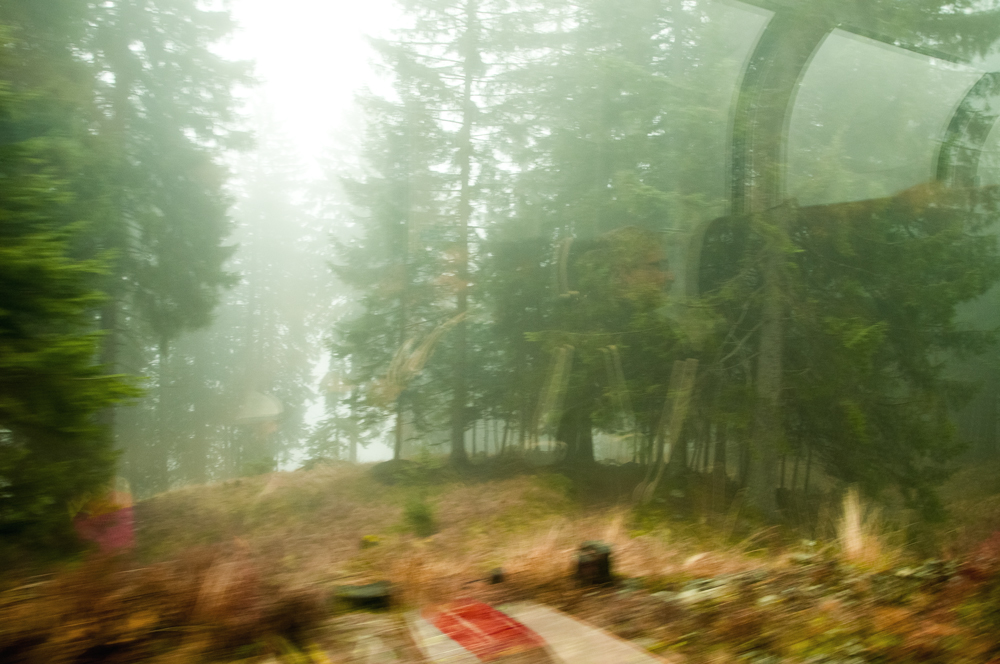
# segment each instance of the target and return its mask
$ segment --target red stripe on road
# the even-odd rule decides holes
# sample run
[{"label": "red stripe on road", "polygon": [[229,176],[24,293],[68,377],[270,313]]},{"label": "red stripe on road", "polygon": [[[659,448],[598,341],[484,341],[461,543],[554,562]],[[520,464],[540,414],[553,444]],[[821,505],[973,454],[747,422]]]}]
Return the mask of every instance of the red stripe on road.
[{"label": "red stripe on road", "polygon": [[545,641],[534,631],[507,615],[485,604],[471,600],[458,600],[447,606],[424,612],[424,617],[443,633],[484,662],[489,662],[504,656],[537,649],[544,649]]}]

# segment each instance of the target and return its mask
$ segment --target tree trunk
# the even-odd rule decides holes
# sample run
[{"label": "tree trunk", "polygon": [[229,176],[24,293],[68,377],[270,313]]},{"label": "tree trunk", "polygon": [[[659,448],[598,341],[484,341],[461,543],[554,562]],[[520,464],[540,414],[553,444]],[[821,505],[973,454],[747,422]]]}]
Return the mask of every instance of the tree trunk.
[{"label": "tree trunk", "polygon": [[689,461],[689,444],[688,437],[689,427],[682,426],[676,431],[671,430],[671,444],[670,457],[668,461],[668,477],[680,477],[686,475],[688,471]]},{"label": "tree trunk", "polygon": [[560,419],[556,434],[556,440],[566,444],[566,462],[571,463],[592,463],[594,459],[594,453],[591,415],[590,410],[581,406],[568,408]]},{"label": "tree trunk", "polygon": [[210,428],[205,422],[195,427],[194,435],[185,436],[183,440],[178,440],[178,452],[183,478],[185,482],[196,484],[204,484],[207,480],[208,451],[206,442],[211,439],[212,433]]},{"label": "tree trunk", "polygon": [[782,284],[783,280],[784,245],[792,213],[791,206],[785,205],[764,213],[763,227],[766,245],[762,274],[764,294],[756,378],[756,398],[753,440],[748,469],[748,502],[766,519],[775,519],[778,509],[775,492],[777,485],[775,476],[779,448],[783,431],[781,416],[782,363],[785,309]]},{"label": "tree trunk", "polygon": [[808,497],[809,490],[811,469],[812,459],[812,450],[810,446],[807,451],[806,467],[805,472],[803,492],[804,496]]},{"label": "tree trunk", "polygon": [[[118,30],[109,32],[103,48],[108,64],[114,72],[114,88],[111,98],[111,114],[107,126],[107,134],[113,155],[111,201],[109,215],[102,233],[103,250],[114,255],[109,260],[109,273],[102,289],[107,298],[100,310],[99,327],[103,335],[103,342],[100,351],[100,361],[110,375],[121,373],[122,307],[127,297],[126,282],[123,278],[126,272],[125,264],[129,254],[128,213],[126,209],[126,190],[129,181],[128,144],[128,131],[132,113],[131,94],[135,79],[127,40],[122,36],[130,32],[128,25],[132,20],[132,8],[126,5],[120,9]],[[99,415],[99,421],[116,444],[116,406],[110,406]],[[126,449],[126,458],[135,459],[142,451]]]},{"label": "tree trunk", "polygon": [[[462,123],[458,137],[458,158],[460,173],[460,192],[458,210],[457,282],[456,315],[464,315],[468,310],[469,248],[468,234],[471,215],[471,161],[472,155],[471,132],[476,110],[472,100],[472,88],[475,70],[479,67],[478,7],[476,0],[468,0],[465,7],[466,23],[463,39],[463,78]],[[465,465],[468,460],[464,442],[467,412],[467,324],[464,316],[454,331],[455,339],[455,358],[453,390],[451,445],[451,462],[457,465]]]},{"label": "tree trunk", "polygon": [[[401,244],[402,252],[402,275],[399,298],[398,339],[399,348],[403,348],[407,342],[409,305],[410,267],[409,258],[411,231],[413,224],[413,181],[415,166],[413,159],[416,149],[414,142],[418,127],[414,121],[412,107],[407,112],[407,132],[408,142],[407,161],[406,216]],[[404,437],[405,386],[400,386],[400,391],[396,399],[394,431],[393,460],[402,459]]]},{"label": "tree trunk", "polygon": [[802,76],[813,54],[835,25],[823,14],[808,15],[790,11],[777,13],[760,37],[747,65],[735,109],[732,156],[734,185],[732,207],[734,214],[749,214],[765,242],[763,263],[760,267],[763,284],[763,298],[756,371],[754,424],[745,477],[748,503],[765,519],[775,519],[777,512],[775,476],[778,446],[783,432],[780,401],[785,307],[781,281],[784,251],[792,208],[785,203],[784,158],[789,114]]},{"label": "tree trunk", "polygon": [[157,414],[157,431],[153,444],[149,446],[147,451],[149,488],[152,493],[158,493],[167,489],[169,485],[168,465],[170,436],[169,431],[170,414],[167,402],[168,396],[167,384],[169,380],[168,371],[169,343],[162,338],[159,344],[159,358]]},{"label": "tree trunk", "polygon": [[352,392],[350,402],[349,437],[349,461],[355,465],[358,461],[358,423],[355,411],[355,401],[356,395]]},{"label": "tree trunk", "polygon": [[393,459],[397,460],[402,458],[404,431],[404,417],[402,397],[401,393],[396,402],[396,407],[394,433],[394,438]]},{"label": "tree trunk", "polygon": [[726,457],[727,449],[727,425],[723,423],[718,425],[716,431],[715,451],[714,456],[712,473],[713,477],[712,481],[713,487],[713,507],[717,510],[721,510],[725,508],[726,487],[727,475],[727,461]]},{"label": "tree trunk", "polygon": [[793,492],[795,490],[798,484],[798,479],[800,456],[801,456],[799,451],[796,451],[795,459],[793,465],[793,469],[790,488]]}]

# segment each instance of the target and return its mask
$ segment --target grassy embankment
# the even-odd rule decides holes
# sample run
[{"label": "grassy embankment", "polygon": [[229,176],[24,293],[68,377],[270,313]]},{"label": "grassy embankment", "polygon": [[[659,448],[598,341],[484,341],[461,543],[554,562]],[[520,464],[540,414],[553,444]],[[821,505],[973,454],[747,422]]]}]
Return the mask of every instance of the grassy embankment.
[{"label": "grassy embankment", "polygon": [[[414,469],[393,484],[380,483],[367,468],[331,464],[306,471],[274,474],[167,492],[137,505],[139,549],[125,559],[80,561],[0,595],[0,658],[5,661],[92,662],[254,660],[277,654],[292,662],[322,650],[350,659],[350,615],[341,615],[332,599],[335,586],[387,579],[395,583],[400,608],[416,607],[469,594],[495,602],[530,599],[555,605],[664,655],[693,661],[882,662],[983,662],[997,656],[995,631],[1000,625],[1000,541],[975,548],[1000,526],[1000,481],[986,470],[966,471],[945,492],[955,518],[934,537],[949,562],[929,565],[907,550],[899,527],[872,517],[861,504],[847,503],[846,513],[827,504],[819,532],[831,537],[808,544],[793,530],[774,528],[752,530],[737,512],[692,514],[683,504],[662,502],[641,511],[628,507],[629,480],[612,468],[601,478],[575,481],[551,472],[506,473],[503,480]],[[619,586],[605,590],[577,589],[570,576],[575,547],[592,538],[611,543]],[[506,581],[496,586],[474,582],[496,566],[504,569]]]}]

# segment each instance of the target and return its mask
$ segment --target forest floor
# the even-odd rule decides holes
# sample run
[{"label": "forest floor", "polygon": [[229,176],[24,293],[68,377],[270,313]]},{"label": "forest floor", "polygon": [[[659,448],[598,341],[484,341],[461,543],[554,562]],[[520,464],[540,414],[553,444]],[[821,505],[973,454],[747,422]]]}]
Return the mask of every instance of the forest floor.
[{"label": "forest floor", "polygon": [[[629,494],[636,478],[615,467],[576,477],[514,466],[474,470],[462,476],[417,465],[362,467],[333,463],[299,471],[277,473],[170,491],[136,504],[137,549],[125,556],[103,557],[92,554],[30,578],[7,574],[0,593],[0,661],[45,663],[246,661],[251,662],[420,662],[399,616],[405,611],[467,596],[495,604],[526,600],[553,606],[674,662],[830,663],[923,662],[1000,662],[1000,478],[995,467],[964,470],[943,492],[952,514],[949,523],[921,531],[921,546],[906,545],[904,529],[892,518],[861,509],[838,532],[839,502],[818,506],[819,526],[755,528],[735,507],[721,513],[697,509],[675,489],[646,509],[632,507]],[[580,587],[573,577],[574,554],[583,541],[600,540],[611,546],[616,583],[609,587]],[[352,610],[338,598],[338,588],[384,580],[392,583],[394,609],[378,612]],[[503,583],[485,582],[495,567],[503,569]]]}]

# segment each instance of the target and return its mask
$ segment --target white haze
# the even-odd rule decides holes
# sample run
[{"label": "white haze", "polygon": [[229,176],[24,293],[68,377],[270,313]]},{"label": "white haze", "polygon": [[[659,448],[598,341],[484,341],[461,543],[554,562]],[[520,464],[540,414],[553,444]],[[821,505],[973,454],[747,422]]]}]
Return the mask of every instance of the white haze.
[{"label": "white haze", "polygon": [[[360,2],[341,0],[231,0],[229,6],[240,27],[222,51],[228,58],[253,61],[257,84],[248,94],[246,112],[267,113],[279,132],[290,141],[304,178],[315,179],[321,176],[321,163],[336,146],[354,143],[339,134],[356,130],[357,123],[350,123],[356,94],[365,87],[379,88],[372,64],[374,54],[368,42],[368,36],[384,36],[400,22],[400,15],[393,0],[367,0]],[[360,462],[391,458],[391,450],[381,443],[358,449]],[[316,400],[310,405],[306,418],[312,425],[323,416],[322,400]],[[249,127],[267,125],[260,118],[249,117]],[[326,369],[324,360],[317,369],[317,383]],[[302,459],[294,459],[285,466],[294,467]]]},{"label": "white haze", "polygon": [[225,50],[229,57],[254,61],[258,84],[253,93],[270,111],[285,135],[289,137],[310,176],[318,174],[317,160],[332,143],[333,134],[342,127],[352,107],[355,95],[361,88],[373,84],[375,77],[371,64],[373,55],[366,36],[382,36],[398,22],[398,13],[392,0],[367,0],[360,2],[341,0],[232,0],[230,7],[240,27]]}]

